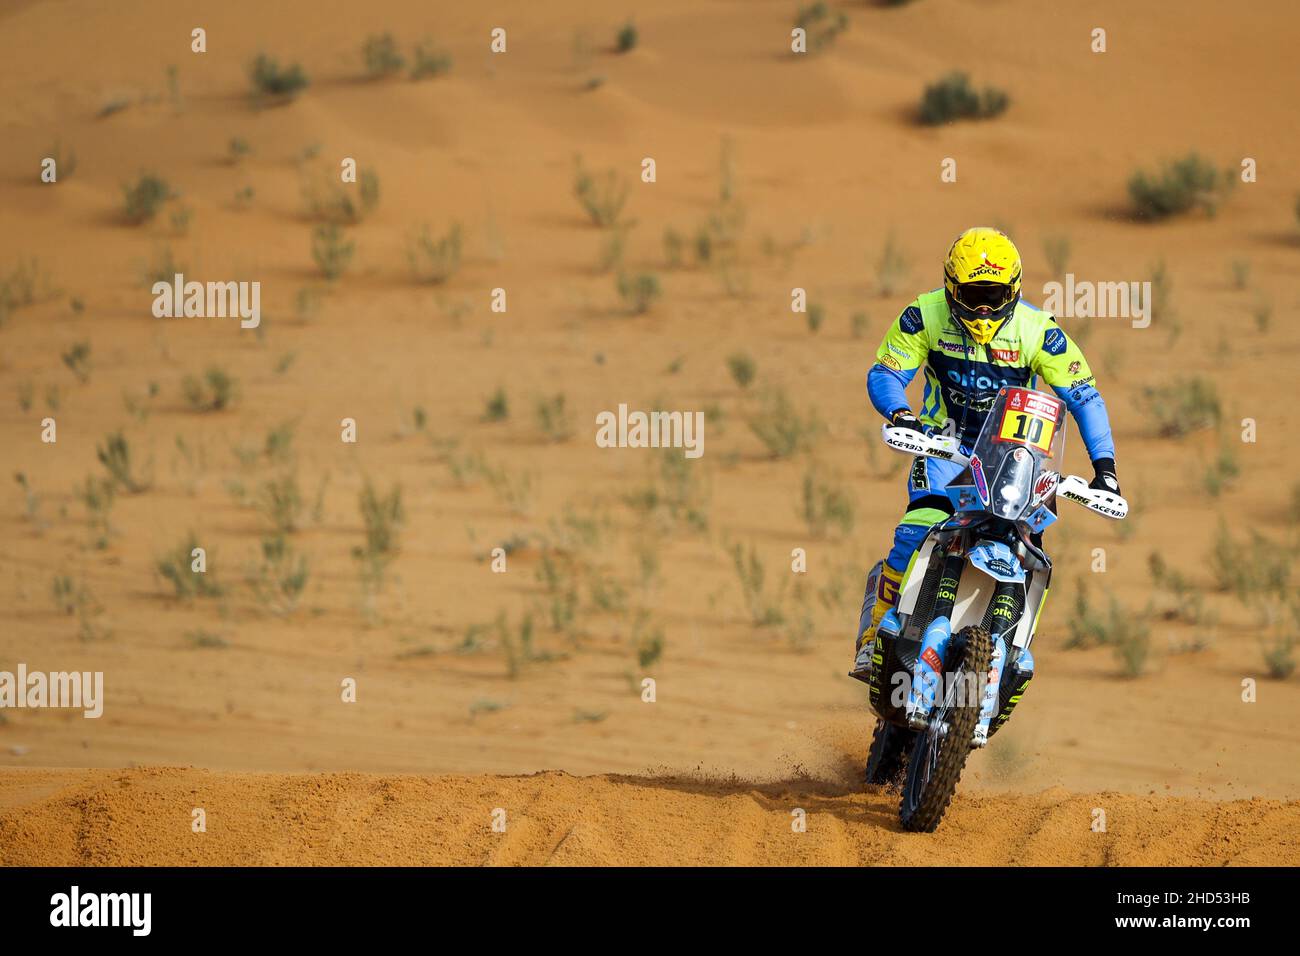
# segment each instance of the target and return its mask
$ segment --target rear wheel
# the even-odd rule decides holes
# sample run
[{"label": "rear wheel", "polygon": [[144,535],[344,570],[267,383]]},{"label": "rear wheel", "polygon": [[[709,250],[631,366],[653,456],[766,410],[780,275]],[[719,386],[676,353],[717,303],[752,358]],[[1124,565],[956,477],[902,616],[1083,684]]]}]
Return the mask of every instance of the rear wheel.
[{"label": "rear wheel", "polygon": [[874,732],[865,771],[865,782],[869,785],[898,786],[902,782],[906,756],[915,736],[914,732],[879,719]]},{"label": "rear wheel", "polygon": [[908,762],[907,777],[900,805],[900,820],[905,830],[921,832],[934,832],[941,820],[954,793],[969,751],[974,730],[978,722],[983,692],[991,665],[992,643],[988,630],[969,626],[956,636],[960,649],[958,662],[949,670],[956,676],[941,685],[944,695],[931,717],[928,728],[917,733]]}]

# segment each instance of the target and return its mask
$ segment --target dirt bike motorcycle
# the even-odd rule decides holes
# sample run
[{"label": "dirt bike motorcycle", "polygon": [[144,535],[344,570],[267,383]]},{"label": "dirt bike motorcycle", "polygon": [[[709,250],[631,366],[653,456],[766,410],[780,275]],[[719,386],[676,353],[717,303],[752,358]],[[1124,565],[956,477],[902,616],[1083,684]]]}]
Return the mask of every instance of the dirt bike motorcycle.
[{"label": "dirt bike motorcycle", "polygon": [[[955,437],[884,425],[883,442],[895,451],[947,460],[964,468],[945,490],[954,510],[952,516],[932,528],[916,552],[902,580],[897,606],[883,616],[868,652],[869,702],[878,719],[865,772],[867,783],[901,785],[900,820],[906,830],[933,832],[950,803],[970,750],[983,747],[1008,720],[1033,676],[1032,639],[1049,587],[1052,565],[1040,542],[1043,530],[1056,521],[1055,502],[1062,497],[1108,518],[1122,520],[1128,513],[1127,501],[1114,493],[1090,488],[1082,477],[1061,475],[1066,420],[1064,403],[1053,395],[1028,388],[1004,387],[999,391],[972,450],[967,451]],[[879,564],[868,578],[868,610],[876,598]]]}]

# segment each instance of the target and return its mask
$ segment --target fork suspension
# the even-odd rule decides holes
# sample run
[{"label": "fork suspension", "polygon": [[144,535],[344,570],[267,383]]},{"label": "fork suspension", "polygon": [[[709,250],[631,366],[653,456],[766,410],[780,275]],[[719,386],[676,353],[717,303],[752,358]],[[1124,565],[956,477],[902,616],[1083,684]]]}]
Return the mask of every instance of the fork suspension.
[{"label": "fork suspension", "polygon": [[924,633],[922,644],[914,669],[914,674],[907,705],[908,723],[923,724],[933,707],[944,670],[944,663],[951,632],[951,617],[965,560],[961,553],[951,553],[945,556],[935,595],[933,616]]}]

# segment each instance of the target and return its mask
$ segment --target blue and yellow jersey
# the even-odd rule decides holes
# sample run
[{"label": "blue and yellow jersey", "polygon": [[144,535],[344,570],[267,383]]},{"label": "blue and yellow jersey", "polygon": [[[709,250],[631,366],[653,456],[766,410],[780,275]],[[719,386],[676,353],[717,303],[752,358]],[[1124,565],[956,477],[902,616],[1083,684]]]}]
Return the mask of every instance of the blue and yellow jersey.
[{"label": "blue and yellow jersey", "polygon": [[910,407],[904,391],[919,369],[924,368],[925,382],[919,419],[940,431],[951,418],[962,443],[972,445],[1000,388],[1006,386],[1037,388],[1038,376],[1063,400],[1075,418],[1091,460],[1114,458],[1115,453],[1105,404],[1095,384],[1095,378],[1081,350],[1059,326],[1052,314],[1021,301],[987,346],[978,345],[958,322],[951,317],[943,288],[918,296],[894,321],[881,344],[867,378],[868,392],[875,408],[887,418],[900,409]]}]

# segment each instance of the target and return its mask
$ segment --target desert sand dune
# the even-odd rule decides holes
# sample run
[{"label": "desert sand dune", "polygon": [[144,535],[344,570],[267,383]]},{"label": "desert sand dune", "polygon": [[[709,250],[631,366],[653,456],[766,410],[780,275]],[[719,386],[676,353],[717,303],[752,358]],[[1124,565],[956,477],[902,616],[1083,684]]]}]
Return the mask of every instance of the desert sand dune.
[{"label": "desert sand dune", "polygon": [[[8,771],[0,806],[0,865],[358,865],[488,865],[649,866],[695,865],[1061,865],[1065,866],[1268,865],[1293,863],[1300,846],[1300,803],[1258,799],[1223,802],[1104,793],[1081,795],[1058,789],[1007,796],[964,796],[950,812],[941,834],[921,835],[900,831],[895,793],[860,793],[837,784],[801,778],[764,785],[683,777],[576,776],[554,772],[512,777],[225,774],[172,767],[114,771]],[[197,806],[205,811],[206,832],[192,832],[191,813]],[[1105,833],[1092,829],[1098,808],[1105,812]],[[794,811],[804,810],[804,831],[793,831]],[[493,830],[494,813],[505,829]]]}]

